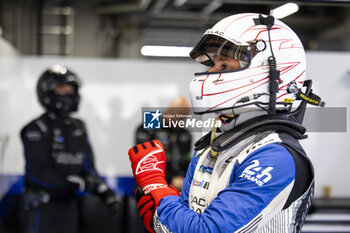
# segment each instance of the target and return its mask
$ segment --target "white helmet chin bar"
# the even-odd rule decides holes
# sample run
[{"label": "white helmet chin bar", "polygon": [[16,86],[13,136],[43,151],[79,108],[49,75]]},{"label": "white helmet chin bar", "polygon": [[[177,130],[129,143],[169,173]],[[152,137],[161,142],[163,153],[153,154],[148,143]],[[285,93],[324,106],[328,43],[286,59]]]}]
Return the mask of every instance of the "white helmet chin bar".
[{"label": "white helmet chin bar", "polygon": [[[194,113],[201,114],[212,112],[237,115],[244,112],[259,110],[263,110],[275,115],[276,110],[290,110],[294,100],[302,100],[312,104],[325,106],[319,97],[313,94],[309,96],[301,91],[304,85],[306,62],[304,49],[297,35],[286,25],[278,20],[276,24],[273,16],[264,16],[260,14],[238,14],[226,18],[217,23],[213,28],[206,31],[201,39],[189,55],[196,61],[208,66],[212,66],[215,54],[239,60],[242,68],[232,71],[210,72],[196,73],[194,78],[190,84],[190,93]],[[276,58],[273,51],[277,52]],[[270,32],[273,36],[272,40]]]}]

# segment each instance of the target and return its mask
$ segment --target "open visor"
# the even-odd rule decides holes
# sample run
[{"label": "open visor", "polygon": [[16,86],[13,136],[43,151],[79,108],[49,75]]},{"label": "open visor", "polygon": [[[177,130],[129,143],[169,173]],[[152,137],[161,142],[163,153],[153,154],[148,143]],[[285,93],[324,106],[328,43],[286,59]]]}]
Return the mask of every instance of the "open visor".
[{"label": "open visor", "polygon": [[214,64],[213,62],[214,56],[219,55],[232,58],[244,63],[249,63],[254,56],[260,51],[256,47],[257,41],[245,42],[249,45],[238,45],[228,40],[216,35],[208,34],[203,36],[203,37],[199,42],[192,50],[189,55],[196,61],[205,65],[209,66],[213,66]]}]

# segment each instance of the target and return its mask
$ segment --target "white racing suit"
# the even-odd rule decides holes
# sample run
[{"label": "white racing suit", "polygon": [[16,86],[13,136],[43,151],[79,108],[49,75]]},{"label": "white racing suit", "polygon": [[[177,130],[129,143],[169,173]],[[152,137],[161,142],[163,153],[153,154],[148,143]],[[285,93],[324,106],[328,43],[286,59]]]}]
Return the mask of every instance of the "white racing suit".
[{"label": "white racing suit", "polygon": [[305,153],[299,144],[297,139],[285,132],[279,132],[274,129],[253,134],[218,154],[217,159],[213,159],[210,153],[210,146],[195,152],[188,169],[181,196],[167,196],[162,199],[154,215],[154,228],[156,232],[171,232],[175,233],[196,232],[204,233],[229,232],[262,232],[267,233],[300,232],[310,206],[313,193],[313,168]]}]

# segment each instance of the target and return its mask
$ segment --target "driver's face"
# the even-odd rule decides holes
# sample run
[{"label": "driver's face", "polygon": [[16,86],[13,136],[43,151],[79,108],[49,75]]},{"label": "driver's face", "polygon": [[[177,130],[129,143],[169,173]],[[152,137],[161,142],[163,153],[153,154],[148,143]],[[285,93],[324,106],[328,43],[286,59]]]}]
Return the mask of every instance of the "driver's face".
[{"label": "driver's face", "polygon": [[208,72],[215,72],[226,71],[230,71],[235,70],[241,68],[239,61],[232,58],[227,57],[219,55],[215,55],[213,62],[215,64],[210,68]]},{"label": "driver's face", "polygon": [[71,95],[75,94],[75,89],[72,85],[68,84],[63,84],[58,86],[53,90],[54,94],[59,95]]}]

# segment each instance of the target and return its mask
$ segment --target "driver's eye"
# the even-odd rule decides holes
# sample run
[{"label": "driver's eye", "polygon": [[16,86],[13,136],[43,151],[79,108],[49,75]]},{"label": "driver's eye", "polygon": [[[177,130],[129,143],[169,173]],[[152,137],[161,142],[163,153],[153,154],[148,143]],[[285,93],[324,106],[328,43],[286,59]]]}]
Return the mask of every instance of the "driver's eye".
[{"label": "driver's eye", "polygon": [[222,70],[225,70],[229,68],[229,66],[225,64],[222,64],[221,66]]}]

